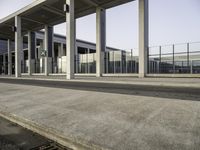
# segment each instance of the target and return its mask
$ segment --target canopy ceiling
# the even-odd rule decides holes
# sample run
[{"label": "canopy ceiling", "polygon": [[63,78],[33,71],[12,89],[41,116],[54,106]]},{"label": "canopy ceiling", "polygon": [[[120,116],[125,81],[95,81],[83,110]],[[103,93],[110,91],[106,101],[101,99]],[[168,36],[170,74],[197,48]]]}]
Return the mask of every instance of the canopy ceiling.
[{"label": "canopy ceiling", "polygon": [[[31,4],[8,16],[0,20],[0,38],[3,39],[14,39],[14,33],[12,30],[13,25],[14,27],[15,21],[15,16],[20,16],[22,20],[22,33],[25,34],[30,30],[33,31],[37,31],[43,29],[45,24],[46,25],[53,26],[62,23],[66,21],[66,15],[64,11],[63,10],[64,5],[66,2],[66,0],[36,0]],[[91,14],[96,12],[96,7],[100,7],[106,9],[120,5],[126,3],[133,1],[134,0],[75,0],[75,17],[78,18]]]}]

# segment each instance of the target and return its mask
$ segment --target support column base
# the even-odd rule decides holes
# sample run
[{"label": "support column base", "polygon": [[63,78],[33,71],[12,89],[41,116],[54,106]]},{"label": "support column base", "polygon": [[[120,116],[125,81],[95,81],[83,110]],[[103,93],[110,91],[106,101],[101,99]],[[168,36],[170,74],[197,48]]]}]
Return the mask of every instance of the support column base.
[{"label": "support column base", "polygon": [[20,78],[21,77],[21,73],[20,75],[15,75],[15,78]]},{"label": "support column base", "polygon": [[96,74],[96,77],[102,77],[104,75],[100,74]]},{"label": "support column base", "polygon": [[67,80],[71,80],[74,79],[74,75],[68,74],[67,74],[66,78]]},{"label": "support column base", "polygon": [[146,76],[147,75],[143,73],[139,73],[138,77],[141,78],[145,78]]},{"label": "support column base", "polygon": [[50,72],[51,74],[52,72],[52,58],[50,57],[48,57],[44,59],[44,66],[45,64],[44,69],[45,76],[48,76]]},{"label": "support column base", "polygon": [[35,70],[35,59],[32,59],[30,63],[31,66],[27,66],[30,67],[28,74],[30,77]]}]

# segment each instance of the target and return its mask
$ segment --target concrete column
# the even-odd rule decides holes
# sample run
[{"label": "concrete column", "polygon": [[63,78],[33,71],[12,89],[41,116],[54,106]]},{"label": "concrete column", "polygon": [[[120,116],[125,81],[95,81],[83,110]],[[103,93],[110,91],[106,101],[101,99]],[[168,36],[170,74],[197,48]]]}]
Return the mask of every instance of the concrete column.
[{"label": "concrete column", "polygon": [[41,57],[41,50],[44,50],[44,40],[41,40],[39,45],[40,47],[38,50],[38,59],[42,58]]},{"label": "concrete column", "polygon": [[28,64],[29,62],[28,67],[29,65],[28,70],[28,74],[30,75],[32,74],[35,67],[34,64],[35,58],[36,44],[36,37],[35,32],[33,32],[29,31],[28,34]]},{"label": "concrete column", "polygon": [[63,43],[60,43],[58,46],[58,57],[62,57],[64,52],[63,45]]},{"label": "concrete column", "polygon": [[24,49],[23,38],[23,34],[21,40],[22,45],[21,56],[21,63],[20,61],[21,69],[21,73],[25,73],[25,66],[24,53]]},{"label": "concrete column", "polygon": [[15,77],[17,78],[21,76],[21,56],[22,46],[22,42],[21,27],[21,17],[17,16],[15,16],[15,25],[16,29],[15,34]]},{"label": "concrete column", "polygon": [[7,42],[8,46],[7,44],[8,50],[8,75],[12,75],[12,58],[11,45],[11,41],[9,38]]},{"label": "concrete column", "polygon": [[4,75],[6,74],[6,54],[4,52],[3,57],[3,63]]},{"label": "concrete column", "polygon": [[77,44],[78,46],[76,39],[76,31],[77,33],[76,25],[76,19],[73,21],[75,22],[74,24],[75,30],[74,28],[75,32],[74,30],[75,34],[75,48],[74,59],[75,57],[74,64],[74,74],[79,72],[77,71],[78,69],[78,60],[77,62],[78,54],[78,48]]},{"label": "concrete column", "polygon": [[97,8],[96,11],[96,75],[97,77],[101,77],[104,72],[104,55],[106,48],[106,12],[105,10],[101,8]]},{"label": "concrete column", "polygon": [[62,66],[63,58],[64,48],[64,44],[62,43],[61,42],[58,46],[58,58],[59,56],[58,61],[57,59],[59,73],[62,73],[62,69],[63,71]]},{"label": "concrete column", "polygon": [[66,60],[67,66],[67,77],[65,77],[69,80],[74,78],[74,62],[75,41],[76,37],[75,30],[76,26],[75,25],[74,6],[74,0],[66,0],[66,4],[69,5],[69,12],[66,13],[66,31],[67,31],[66,35],[67,39],[66,41],[66,45],[67,51],[66,49],[67,54],[65,55],[67,55],[66,59],[68,60]]},{"label": "concrete column", "polygon": [[47,24],[45,27],[45,34],[44,45],[44,49],[46,50],[45,65],[45,75],[47,76],[50,75],[48,74],[52,72],[52,57],[54,44],[53,41],[53,27],[49,27]]},{"label": "concrete column", "polygon": [[37,54],[38,52],[38,57],[37,55],[38,59],[36,63],[36,69],[37,71],[35,72],[44,73],[44,65],[45,67],[43,59],[41,56],[41,50],[44,50],[44,40],[41,40],[40,43],[40,49],[39,47]]},{"label": "concrete column", "polygon": [[148,4],[148,0],[139,0],[139,77],[143,78],[144,77],[146,76],[148,67],[148,54],[149,36],[149,19]]}]

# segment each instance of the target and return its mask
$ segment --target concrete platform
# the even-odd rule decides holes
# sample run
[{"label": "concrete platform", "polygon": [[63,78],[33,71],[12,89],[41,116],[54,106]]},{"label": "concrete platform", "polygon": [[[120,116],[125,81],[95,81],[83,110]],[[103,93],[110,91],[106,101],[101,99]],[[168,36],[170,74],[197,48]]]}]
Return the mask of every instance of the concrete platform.
[{"label": "concrete platform", "polygon": [[[184,93],[176,99],[170,98],[165,98],[153,96],[140,96],[125,94],[107,93],[91,91],[74,90],[58,88],[53,88],[23,85],[0,83],[1,88],[0,89],[0,114],[5,117],[50,138],[57,141],[62,144],[73,149],[82,149],[121,150],[195,150],[199,149],[200,141],[200,98],[196,96],[196,100],[187,99]],[[155,91],[155,95],[160,94]]]}]

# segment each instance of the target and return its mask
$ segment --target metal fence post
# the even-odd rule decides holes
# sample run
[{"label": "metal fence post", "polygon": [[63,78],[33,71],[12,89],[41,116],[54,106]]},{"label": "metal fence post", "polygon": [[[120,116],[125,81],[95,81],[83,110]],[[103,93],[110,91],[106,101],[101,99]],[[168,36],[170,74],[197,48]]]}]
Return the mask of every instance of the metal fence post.
[{"label": "metal fence post", "polygon": [[134,72],[133,67],[133,49],[131,49],[131,68],[130,72],[133,73]]},{"label": "metal fence post", "polygon": [[159,46],[159,68],[158,73],[161,73],[161,63],[162,59],[161,61],[162,57],[162,46]]},{"label": "metal fence post", "polygon": [[193,60],[191,60],[190,71],[191,74],[193,74]]},{"label": "metal fence post", "polygon": [[175,73],[175,54],[174,56],[175,50],[175,45],[173,43],[173,73]]},{"label": "metal fence post", "polygon": [[114,70],[113,72],[115,75],[116,70],[115,69],[115,55],[113,50],[113,66]]},{"label": "metal fence post", "polygon": [[189,55],[190,51],[190,45],[191,44],[187,43],[187,65],[188,71],[186,72],[192,72],[188,70],[190,70],[190,69],[189,60],[190,60],[189,56],[190,57]]}]

